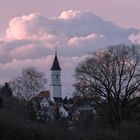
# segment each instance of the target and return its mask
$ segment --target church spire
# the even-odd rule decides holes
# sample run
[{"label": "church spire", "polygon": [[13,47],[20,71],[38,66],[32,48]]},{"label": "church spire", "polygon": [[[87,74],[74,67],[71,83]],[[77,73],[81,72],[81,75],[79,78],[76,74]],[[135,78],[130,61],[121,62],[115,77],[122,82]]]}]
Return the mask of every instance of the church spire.
[{"label": "church spire", "polygon": [[59,70],[60,71],[61,70],[58,59],[57,54],[57,48],[55,51],[55,55],[52,67],[51,66],[51,70]]},{"label": "church spire", "polygon": [[61,101],[62,97],[62,93],[61,78],[61,70],[57,56],[57,49],[55,49],[55,55],[53,63],[51,69],[51,92],[55,101],[57,102],[58,100],[58,102]]}]

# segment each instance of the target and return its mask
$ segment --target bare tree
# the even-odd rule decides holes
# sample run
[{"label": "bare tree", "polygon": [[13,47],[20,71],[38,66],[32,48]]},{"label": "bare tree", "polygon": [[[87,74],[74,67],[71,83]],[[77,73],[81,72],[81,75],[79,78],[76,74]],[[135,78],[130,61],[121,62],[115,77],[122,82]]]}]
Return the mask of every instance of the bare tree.
[{"label": "bare tree", "polygon": [[23,69],[22,68],[22,72],[21,75],[16,77],[11,81],[10,82],[11,87],[15,95],[17,95],[19,97],[24,97],[25,100],[29,100],[30,99],[34,96],[41,90],[45,89],[46,84],[47,80],[44,74],[44,73],[41,72],[36,69],[35,67],[31,66]]},{"label": "bare tree", "polygon": [[[78,65],[75,71],[75,77],[76,81],[75,86],[78,91],[85,95],[89,95],[94,96],[97,103],[105,112],[106,117],[109,117],[111,123],[113,124],[117,122],[117,123],[121,123],[122,120],[129,119],[132,115],[137,105],[140,104],[140,100],[138,97],[140,85],[140,76],[139,65],[140,55],[138,50],[138,46],[130,46],[120,45],[118,46],[114,46],[110,47],[105,50],[94,52],[91,54],[83,61]],[[84,84],[80,84],[84,82]]]}]

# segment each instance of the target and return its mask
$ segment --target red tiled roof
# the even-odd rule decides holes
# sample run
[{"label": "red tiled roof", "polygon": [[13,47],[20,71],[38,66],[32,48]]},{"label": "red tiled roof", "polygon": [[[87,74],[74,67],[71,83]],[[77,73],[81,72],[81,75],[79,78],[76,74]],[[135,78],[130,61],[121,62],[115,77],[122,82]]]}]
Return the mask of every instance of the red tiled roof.
[{"label": "red tiled roof", "polygon": [[45,98],[43,97],[49,98],[50,96],[50,91],[42,91],[36,96],[38,97],[40,97]]}]

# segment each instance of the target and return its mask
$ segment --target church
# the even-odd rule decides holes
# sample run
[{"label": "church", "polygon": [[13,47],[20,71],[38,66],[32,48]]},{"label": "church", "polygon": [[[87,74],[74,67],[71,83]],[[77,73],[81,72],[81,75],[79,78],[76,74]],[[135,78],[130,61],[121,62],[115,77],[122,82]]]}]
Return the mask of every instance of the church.
[{"label": "church", "polygon": [[[73,120],[77,120],[80,116],[80,114],[88,113],[91,114],[96,115],[95,105],[95,101],[91,98],[85,98],[79,97],[76,99],[75,97],[72,101],[72,103],[68,102],[66,104],[62,98],[62,94],[61,75],[61,69],[58,58],[57,53],[57,51],[55,51],[55,53],[54,57],[50,71],[51,71],[51,77],[50,90],[46,91],[42,91],[36,96],[31,99],[31,110],[33,110],[35,115],[35,118],[40,121],[46,122],[51,121],[71,118]],[[33,114],[32,112],[31,114]]]},{"label": "church", "polygon": [[53,98],[55,102],[61,102],[62,100],[62,92],[61,77],[61,67],[60,67],[57,55],[57,51],[55,51],[55,55],[51,69],[51,80],[50,91]]},{"label": "church", "polygon": [[50,70],[51,72],[51,78],[50,85],[50,89],[46,91],[40,91],[40,93],[34,97],[33,98],[39,97],[44,98],[48,98],[46,99],[50,98],[50,100],[54,101],[56,103],[61,103],[62,101],[62,92],[61,77],[61,68],[59,64],[57,53],[57,51],[55,51],[55,54],[53,62]]},{"label": "church", "polygon": [[36,96],[31,99],[31,105],[36,115],[36,118],[41,121],[52,121],[57,118],[56,115],[57,114],[58,114],[62,117],[60,118],[66,118],[70,115],[68,113],[63,106],[62,92],[61,77],[61,68],[59,64],[57,53],[57,51],[55,51],[55,54],[53,62],[50,71],[51,69],[51,79],[50,90],[48,91],[42,91]]}]

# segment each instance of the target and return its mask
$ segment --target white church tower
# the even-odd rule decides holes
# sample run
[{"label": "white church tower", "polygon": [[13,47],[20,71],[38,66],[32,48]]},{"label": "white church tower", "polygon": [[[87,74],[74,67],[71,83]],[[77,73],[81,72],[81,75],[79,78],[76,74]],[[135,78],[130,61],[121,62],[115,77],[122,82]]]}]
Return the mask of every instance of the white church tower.
[{"label": "white church tower", "polygon": [[51,69],[51,92],[56,103],[57,102],[61,102],[62,98],[62,92],[61,77],[61,70],[58,59],[57,55],[57,51],[55,51],[55,55],[53,63]]}]

